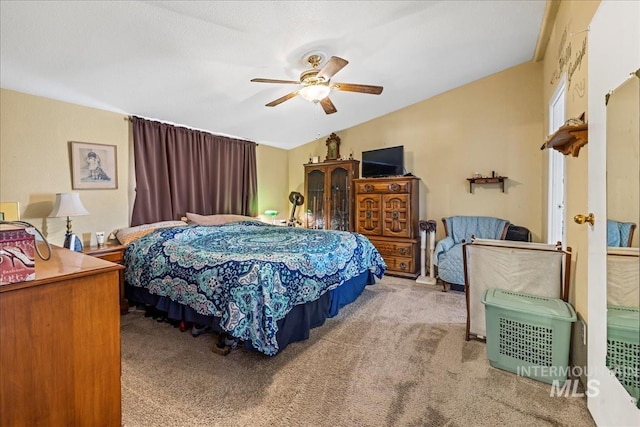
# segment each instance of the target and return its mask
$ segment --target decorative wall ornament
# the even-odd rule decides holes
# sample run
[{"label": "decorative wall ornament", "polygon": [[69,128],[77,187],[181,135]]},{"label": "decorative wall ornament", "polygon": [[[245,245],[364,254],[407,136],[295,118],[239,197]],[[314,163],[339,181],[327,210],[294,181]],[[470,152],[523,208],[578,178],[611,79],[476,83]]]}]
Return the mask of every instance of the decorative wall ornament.
[{"label": "decorative wall ornament", "polygon": [[[569,32],[569,24],[564,29],[558,47],[558,63],[549,83],[553,86],[561,77],[565,71],[567,75],[567,82],[568,88],[570,88],[575,74],[577,70],[581,69],[581,65],[584,57],[587,51],[587,34],[584,35],[579,49],[575,52],[573,51],[572,38],[577,35],[583,33],[587,33],[588,29],[572,33]],[[578,89],[575,94],[582,98],[585,93],[584,89]]]}]

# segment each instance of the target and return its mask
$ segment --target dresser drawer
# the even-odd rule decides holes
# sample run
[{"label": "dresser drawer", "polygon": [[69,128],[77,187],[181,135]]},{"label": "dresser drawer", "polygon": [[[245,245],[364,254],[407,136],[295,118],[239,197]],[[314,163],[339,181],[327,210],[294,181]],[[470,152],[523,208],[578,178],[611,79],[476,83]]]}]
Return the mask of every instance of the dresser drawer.
[{"label": "dresser drawer", "polygon": [[117,251],[115,252],[109,252],[101,254],[97,254],[93,256],[108,261],[121,264],[123,261],[123,252],[121,251]]},{"label": "dresser drawer", "polygon": [[402,257],[413,258],[415,253],[415,244],[411,242],[406,242],[380,241],[371,239],[373,243],[383,257],[386,255],[389,256]]},{"label": "dresser drawer", "polygon": [[401,241],[385,238],[376,238],[368,237],[372,243],[380,253],[387,265],[387,272],[392,275],[394,274],[412,276],[416,271],[417,265],[418,244],[417,240],[409,241],[405,240]]},{"label": "dresser drawer", "polygon": [[415,267],[414,260],[411,258],[398,257],[388,256],[383,256],[384,261],[387,265],[387,269],[389,273],[399,272],[402,273],[415,273]]},{"label": "dresser drawer", "polygon": [[375,193],[379,194],[400,193],[411,193],[412,180],[394,180],[391,182],[388,181],[374,182],[374,180],[370,180],[366,182],[356,182],[356,193],[359,194]]}]

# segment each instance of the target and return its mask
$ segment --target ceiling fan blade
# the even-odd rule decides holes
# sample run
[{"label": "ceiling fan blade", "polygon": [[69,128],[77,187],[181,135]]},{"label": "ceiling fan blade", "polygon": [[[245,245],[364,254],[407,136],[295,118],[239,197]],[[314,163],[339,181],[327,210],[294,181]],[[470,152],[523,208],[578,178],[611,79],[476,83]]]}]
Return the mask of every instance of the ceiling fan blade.
[{"label": "ceiling fan blade", "polygon": [[379,86],[367,85],[356,84],[346,83],[334,83],[332,86],[333,89],[343,91],[364,93],[378,95],[382,93],[383,87]]},{"label": "ceiling fan blade", "polygon": [[347,60],[334,56],[332,56],[327,63],[319,72],[317,76],[319,78],[324,78],[326,82],[331,79],[335,74],[348,64]]},{"label": "ceiling fan blade", "polygon": [[271,107],[273,107],[296,96],[299,94],[296,92],[292,92],[279,98],[267,104],[266,105],[266,106]]},{"label": "ceiling fan blade", "polygon": [[300,82],[298,81],[285,80],[269,79],[259,78],[255,78],[250,80],[252,81],[250,82],[272,83],[289,84],[300,84]]},{"label": "ceiling fan blade", "polygon": [[319,101],[326,114],[332,114],[338,111],[328,96]]}]

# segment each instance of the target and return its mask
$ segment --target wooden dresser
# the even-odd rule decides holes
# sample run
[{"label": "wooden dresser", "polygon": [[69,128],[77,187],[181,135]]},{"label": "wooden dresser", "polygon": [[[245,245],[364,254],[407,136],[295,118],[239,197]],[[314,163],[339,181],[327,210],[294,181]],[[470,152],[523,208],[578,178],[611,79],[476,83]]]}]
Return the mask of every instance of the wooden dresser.
[{"label": "wooden dresser", "polygon": [[0,426],[121,426],[121,390],[119,280],[120,265],[58,247],[52,247],[51,260],[43,261],[36,257],[36,280],[0,286]]},{"label": "wooden dresser", "polygon": [[381,254],[387,265],[387,274],[413,278],[418,276],[419,263],[419,178],[413,177],[393,177],[391,178],[378,178],[358,179],[354,180],[356,203],[356,231],[368,237]]}]

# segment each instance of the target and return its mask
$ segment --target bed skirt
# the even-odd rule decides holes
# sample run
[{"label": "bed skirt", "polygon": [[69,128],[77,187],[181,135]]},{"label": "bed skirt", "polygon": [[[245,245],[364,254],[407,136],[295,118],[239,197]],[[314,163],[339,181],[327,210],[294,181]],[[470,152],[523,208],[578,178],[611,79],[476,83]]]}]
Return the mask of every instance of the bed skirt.
[{"label": "bed skirt", "polygon": [[[375,284],[375,275],[369,270],[347,281],[340,286],[327,292],[316,300],[295,306],[285,317],[277,322],[278,328],[276,338],[280,352],[290,343],[308,339],[310,330],[323,325],[326,319],[336,316],[341,308],[356,300],[367,285]],[[146,288],[136,287],[126,285],[126,296],[130,305],[141,304],[154,307],[158,310],[166,313],[167,318],[177,321],[183,321],[205,326],[210,326],[217,333],[225,332],[219,326],[220,317],[208,316],[197,313],[193,308],[176,302],[167,297],[149,293]],[[246,349],[254,349],[248,340],[245,344]]]}]

